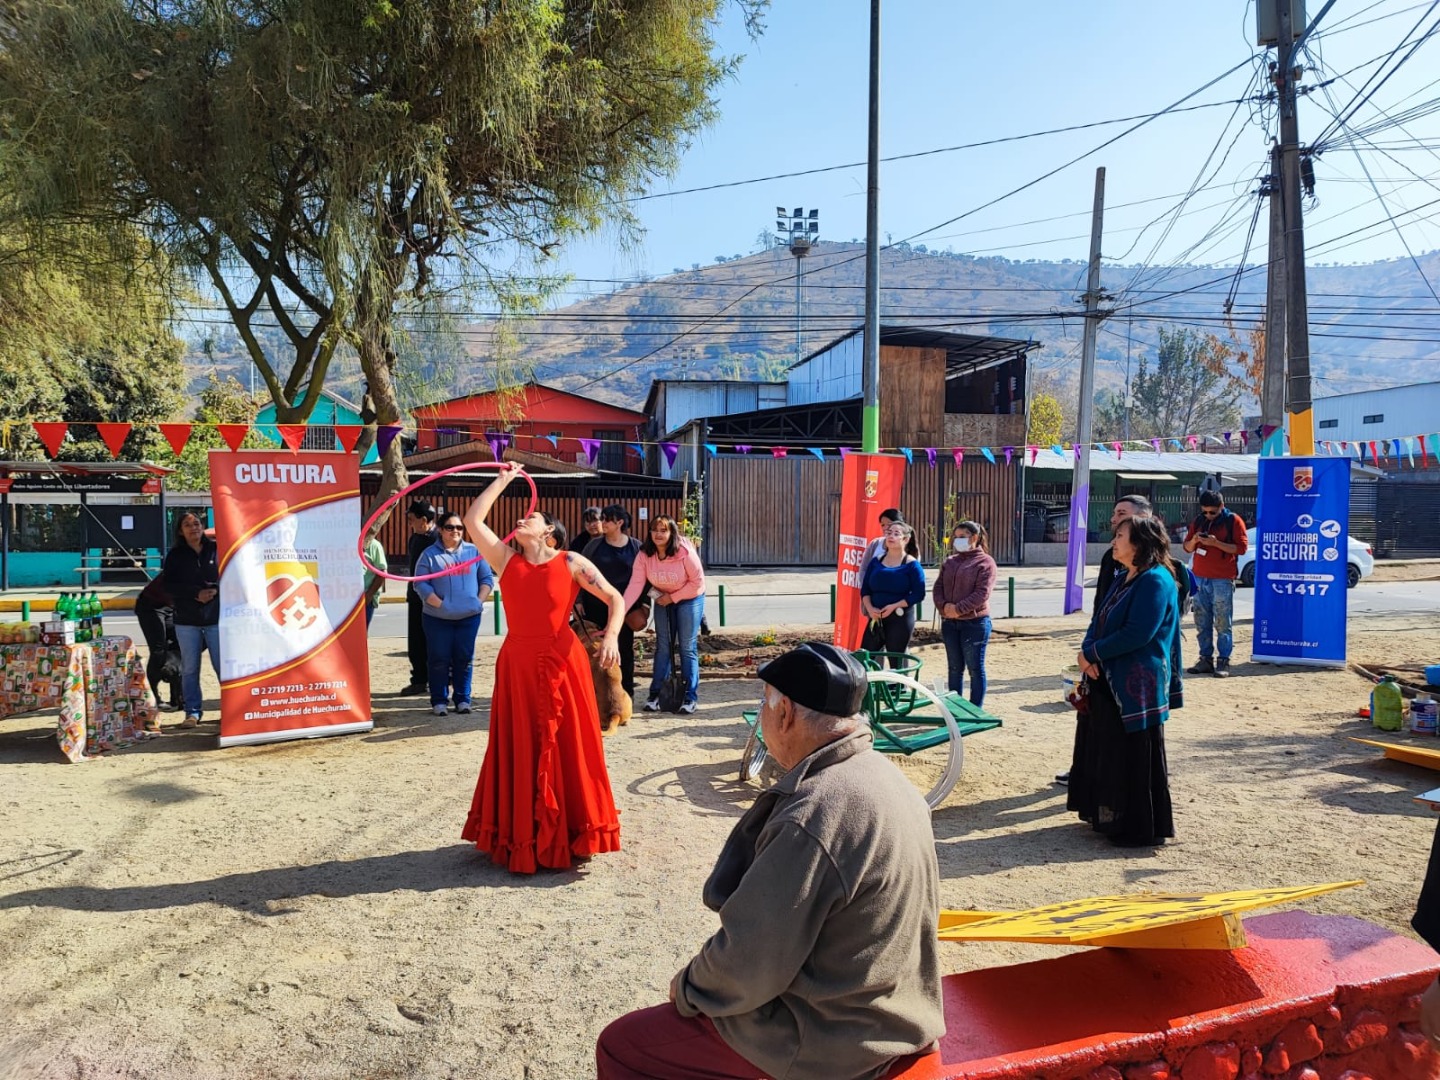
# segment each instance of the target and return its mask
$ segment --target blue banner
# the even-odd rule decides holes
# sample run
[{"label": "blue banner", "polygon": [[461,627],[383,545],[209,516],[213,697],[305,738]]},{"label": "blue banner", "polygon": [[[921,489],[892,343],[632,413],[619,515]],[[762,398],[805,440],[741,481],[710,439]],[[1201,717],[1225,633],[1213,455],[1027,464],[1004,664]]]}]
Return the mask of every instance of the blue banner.
[{"label": "blue banner", "polygon": [[1251,544],[1255,552],[1255,609],[1252,661],[1342,667],[1346,658],[1347,565],[1350,462],[1344,458],[1310,457],[1281,457],[1260,459],[1257,519]]}]

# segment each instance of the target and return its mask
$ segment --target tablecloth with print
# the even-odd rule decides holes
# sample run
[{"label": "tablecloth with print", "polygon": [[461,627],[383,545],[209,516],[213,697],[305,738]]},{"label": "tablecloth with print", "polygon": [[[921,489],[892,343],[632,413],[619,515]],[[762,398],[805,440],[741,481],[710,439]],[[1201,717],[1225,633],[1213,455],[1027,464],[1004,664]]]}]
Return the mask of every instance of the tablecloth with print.
[{"label": "tablecloth with print", "polygon": [[130,637],[107,636],[88,643],[66,646],[34,644],[0,644],[0,717],[35,711],[57,709],[60,715],[57,736],[62,752],[74,763],[143,738],[143,726],[157,714],[147,682],[143,663]]}]

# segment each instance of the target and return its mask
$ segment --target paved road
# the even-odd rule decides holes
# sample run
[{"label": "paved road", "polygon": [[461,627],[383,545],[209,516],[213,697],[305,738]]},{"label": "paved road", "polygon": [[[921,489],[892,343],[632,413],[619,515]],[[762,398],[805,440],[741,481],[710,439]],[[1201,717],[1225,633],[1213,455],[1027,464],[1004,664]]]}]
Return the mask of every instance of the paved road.
[{"label": "paved road", "polygon": [[[793,571],[789,572],[714,575],[705,606],[711,629],[720,630],[718,584],[726,585],[725,628],[758,629],[829,622],[830,618],[829,586],[834,571]],[[1440,581],[1363,583],[1348,593],[1350,619],[1366,615],[1412,615],[1433,620],[1440,611]],[[1063,609],[1063,589],[1052,577],[1032,575],[1026,580],[1017,579],[1015,614],[1021,617],[1060,616]],[[407,613],[404,603],[388,603],[378,609],[372,629],[372,637],[405,637]],[[106,629],[140,639],[137,623],[127,612],[106,615]],[[1240,589],[1236,593],[1235,616],[1238,621],[1253,618],[1254,590]],[[1006,574],[1002,571],[1001,583],[992,602],[992,612],[999,617],[1007,612]],[[481,632],[483,637],[495,634],[493,613],[487,608]],[[1086,600],[1088,605],[1093,580],[1087,584]],[[929,618],[929,603],[923,613]]]}]

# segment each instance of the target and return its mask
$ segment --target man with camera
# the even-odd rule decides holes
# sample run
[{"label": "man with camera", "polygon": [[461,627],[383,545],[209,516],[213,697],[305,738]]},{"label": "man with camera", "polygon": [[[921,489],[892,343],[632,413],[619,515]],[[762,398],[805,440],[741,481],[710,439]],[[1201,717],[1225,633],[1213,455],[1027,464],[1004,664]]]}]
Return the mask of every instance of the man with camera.
[{"label": "man with camera", "polygon": [[1199,497],[1200,513],[1189,526],[1183,546],[1185,553],[1193,555],[1191,569],[1197,581],[1194,603],[1199,659],[1187,671],[1192,674],[1211,674],[1227,678],[1233,644],[1232,623],[1233,603],[1238,557],[1248,550],[1246,526],[1242,519],[1224,506],[1223,496],[1217,491],[1203,491]]}]

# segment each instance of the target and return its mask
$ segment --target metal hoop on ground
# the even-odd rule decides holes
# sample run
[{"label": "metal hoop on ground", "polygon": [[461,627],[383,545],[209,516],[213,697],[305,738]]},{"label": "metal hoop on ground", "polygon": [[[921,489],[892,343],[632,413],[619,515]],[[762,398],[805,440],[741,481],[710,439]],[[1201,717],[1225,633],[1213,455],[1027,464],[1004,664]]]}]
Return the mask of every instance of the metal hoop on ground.
[{"label": "metal hoop on ground", "polygon": [[[952,714],[941,698],[931,689],[914,679],[891,670],[876,670],[867,672],[868,681],[890,683],[904,687],[929,701],[943,719],[948,734],[946,763],[940,777],[924,795],[925,801],[932,811],[940,805],[953,789],[960,777],[964,761],[964,753],[962,736]],[[904,720],[891,721],[892,726],[903,726]],[[892,755],[899,759],[902,755]]]},{"label": "metal hoop on ground", "polygon": [[[375,567],[369,560],[364,552],[365,538],[371,528],[386,512],[412,492],[442,477],[461,472],[482,469],[498,469],[508,463],[494,462],[473,462],[450,467],[429,475],[405,487],[390,497],[375,510],[364,523],[357,545],[358,558],[365,569],[385,579],[410,583],[456,574],[480,562],[483,556],[478,555],[474,558],[440,571],[424,575],[412,576],[393,574]],[[523,517],[534,513],[538,505],[538,492],[534,479],[522,469],[517,473],[530,485],[531,503]],[[501,543],[507,543],[515,533],[513,529],[502,538]]]}]

